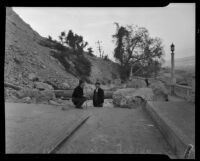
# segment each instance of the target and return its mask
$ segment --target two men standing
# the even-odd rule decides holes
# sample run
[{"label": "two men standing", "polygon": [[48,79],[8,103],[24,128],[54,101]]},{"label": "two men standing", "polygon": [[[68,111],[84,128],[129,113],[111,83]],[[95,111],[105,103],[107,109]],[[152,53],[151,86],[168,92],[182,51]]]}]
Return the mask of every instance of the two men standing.
[{"label": "two men standing", "polygon": [[[83,109],[82,104],[83,106],[83,104],[87,99],[87,98],[83,96],[83,90],[85,83],[85,82],[81,80],[80,79],[79,84],[74,90],[72,96],[72,101],[76,107],[76,108]],[[94,107],[103,107],[104,99],[104,92],[100,87],[100,83],[98,82],[95,83],[96,89],[94,90],[93,99],[93,103]]]}]

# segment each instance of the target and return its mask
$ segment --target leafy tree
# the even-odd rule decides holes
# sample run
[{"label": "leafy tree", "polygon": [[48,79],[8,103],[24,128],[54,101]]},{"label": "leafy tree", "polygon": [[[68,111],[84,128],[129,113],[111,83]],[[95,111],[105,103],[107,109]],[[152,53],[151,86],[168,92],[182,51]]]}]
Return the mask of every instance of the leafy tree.
[{"label": "leafy tree", "polygon": [[65,39],[65,43],[67,44],[75,50],[75,36],[72,30],[69,30],[67,37]]},{"label": "leafy tree", "polygon": [[77,53],[83,53],[83,49],[88,45],[88,42],[84,42],[83,37],[78,35],[74,35],[76,36],[76,43],[75,41],[77,51],[79,52]]},{"label": "leafy tree", "polygon": [[[150,61],[156,58],[161,59],[162,55],[164,54],[163,49],[162,42],[160,38],[151,38],[147,29],[143,27],[133,26],[130,25],[125,27],[123,26],[119,26],[119,23],[114,23],[117,25],[117,29],[115,35],[113,35],[113,37],[116,41],[116,47],[114,51],[114,56],[121,64],[122,68],[129,70],[129,75],[128,73],[127,77],[129,76],[130,77],[132,73],[132,68],[133,68],[135,64],[139,62],[142,66],[147,66]],[[127,73],[127,70],[122,72]]]},{"label": "leafy tree", "polygon": [[52,38],[49,34],[48,39],[50,41],[52,41]]},{"label": "leafy tree", "polygon": [[104,60],[109,61],[110,60],[108,56],[109,55],[105,55],[103,58]]},{"label": "leafy tree", "polygon": [[65,38],[65,43],[69,45],[73,49],[79,53],[83,53],[84,48],[88,45],[88,44],[89,43],[84,41],[82,36],[75,34],[74,34],[72,30],[69,30],[69,31],[66,37]]},{"label": "leafy tree", "polygon": [[94,52],[92,48],[93,47],[90,47],[86,50],[88,50],[88,54],[92,56],[94,56],[93,53]]},{"label": "leafy tree", "polygon": [[121,66],[125,65],[124,64],[124,45],[123,40],[128,34],[128,32],[126,28],[122,26],[119,26],[119,24],[115,22],[114,24],[116,25],[116,32],[113,36],[113,37],[116,41],[116,48],[114,50],[114,56],[116,59],[117,60],[121,63]]}]

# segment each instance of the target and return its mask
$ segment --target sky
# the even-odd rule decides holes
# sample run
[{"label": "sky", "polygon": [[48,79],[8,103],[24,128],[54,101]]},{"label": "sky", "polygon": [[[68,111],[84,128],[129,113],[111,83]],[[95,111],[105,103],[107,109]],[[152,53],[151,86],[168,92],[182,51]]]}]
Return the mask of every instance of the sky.
[{"label": "sky", "polygon": [[57,39],[61,32],[65,30],[66,34],[71,29],[73,32],[83,36],[84,40],[90,44],[86,47],[92,47],[95,55],[99,55],[97,48],[97,40],[102,41],[101,45],[106,55],[107,53],[110,59],[114,60],[113,55],[115,44],[113,41],[112,35],[116,32],[116,27],[113,22],[117,22],[121,25],[136,25],[147,28],[151,37],[160,37],[163,42],[165,54],[164,59],[168,61],[171,57],[170,46],[172,42],[175,44],[175,58],[191,56],[195,56],[195,3],[172,3],[165,7],[13,7],[13,10],[27,23],[42,36],[45,37],[52,36],[53,39]]}]

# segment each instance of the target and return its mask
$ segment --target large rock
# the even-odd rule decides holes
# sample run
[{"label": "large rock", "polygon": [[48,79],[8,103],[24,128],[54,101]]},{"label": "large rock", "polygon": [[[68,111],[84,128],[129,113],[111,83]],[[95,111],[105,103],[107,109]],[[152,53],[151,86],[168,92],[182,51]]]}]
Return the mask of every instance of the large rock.
[{"label": "large rock", "polygon": [[55,100],[56,99],[55,94],[53,91],[49,91],[45,90],[44,91],[40,91],[40,95],[37,97],[36,98],[36,103],[40,103],[45,102],[46,103],[50,100]]},{"label": "large rock", "polygon": [[38,90],[36,89],[25,89],[27,88],[23,89],[19,91],[18,90],[16,94],[17,98],[21,99],[27,97],[32,97],[30,98],[36,97],[40,94]]},{"label": "large rock", "polygon": [[39,79],[34,73],[30,73],[28,76],[29,80],[34,81],[38,81]]},{"label": "large rock", "polygon": [[126,85],[127,88],[145,88],[147,86],[145,81],[141,79],[132,79],[132,80],[127,82]]},{"label": "large rock", "polygon": [[48,102],[50,100],[55,100],[55,96],[54,92],[50,91],[45,91],[47,90],[41,91],[40,91],[36,89],[23,89],[19,91],[18,91],[16,95],[17,97],[17,98],[25,100],[23,99],[27,99],[25,98],[30,97],[32,101],[36,103],[43,102]]},{"label": "large rock", "polygon": [[31,103],[31,98],[29,97],[24,97],[23,99],[23,103]]},{"label": "large rock", "polygon": [[137,88],[139,89],[133,88],[127,88],[125,89],[120,89],[113,93],[113,104],[118,107],[127,108],[136,108],[142,105],[146,102],[144,101],[152,101],[154,97],[153,90],[150,88]]},{"label": "large rock", "polygon": [[50,85],[46,83],[40,82],[35,82],[34,84],[35,88],[42,90],[53,90],[54,88]]},{"label": "large rock", "polygon": [[62,89],[70,89],[70,85],[66,82],[65,82],[60,85],[62,85]]}]

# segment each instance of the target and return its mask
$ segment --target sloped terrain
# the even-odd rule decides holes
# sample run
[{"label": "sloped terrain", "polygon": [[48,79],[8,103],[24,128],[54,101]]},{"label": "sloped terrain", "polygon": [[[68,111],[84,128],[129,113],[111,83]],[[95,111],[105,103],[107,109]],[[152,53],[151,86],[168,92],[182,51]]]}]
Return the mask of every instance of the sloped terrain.
[{"label": "sloped terrain", "polygon": [[[42,37],[27,24],[8,6],[6,9],[6,28],[5,51],[5,61],[4,78],[6,82],[23,87],[33,88],[34,84],[33,79],[30,79],[30,75],[34,75],[38,81],[47,83],[55,87],[59,88],[59,84],[65,83],[68,88],[74,88],[77,84],[80,77],[78,70],[83,69],[88,67],[85,66],[80,66],[80,62],[76,62],[78,61],[72,53],[71,56],[65,57],[65,62],[63,63],[58,59],[52,56],[52,51],[57,52],[54,47],[55,44],[51,44],[46,46],[40,42],[44,42],[48,43],[46,38]],[[93,83],[98,79],[103,83],[110,83],[115,79],[119,77],[118,68],[117,64],[112,62],[103,60],[94,56],[91,56],[85,52],[84,55],[85,60],[87,59],[91,64],[90,75],[86,77],[88,82]]]},{"label": "sloped terrain", "polygon": [[28,76],[31,72],[35,74],[42,80],[49,80],[56,79],[61,82],[65,80],[72,86],[78,80],[74,76],[69,73],[66,73],[62,66],[56,59],[52,59],[49,54],[50,52],[50,48],[47,48],[40,45],[37,43],[43,39],[37,32],[32,30],[30,26],[23,21],[11,8],[7,8],[6,13],[6,35],[5,58],[5,71],[4,75],[5,81],[17,85],[32,87],[32,81],[28,80]]}]

